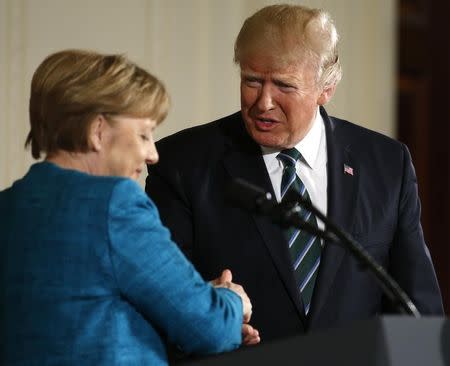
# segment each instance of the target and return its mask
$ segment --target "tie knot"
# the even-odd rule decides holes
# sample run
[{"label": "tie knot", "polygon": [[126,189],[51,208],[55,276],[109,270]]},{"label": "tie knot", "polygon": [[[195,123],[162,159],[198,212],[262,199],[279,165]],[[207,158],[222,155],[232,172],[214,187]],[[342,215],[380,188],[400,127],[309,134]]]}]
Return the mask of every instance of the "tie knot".
[{"label": "tie knot", "polygon": [[301,153],[295,148],[289,148],[291,149],[286,149],[281,151],[278,155],[277,157],[282,160],[286,167],[287,166],[295,166],[297,160],[301,157]]}]

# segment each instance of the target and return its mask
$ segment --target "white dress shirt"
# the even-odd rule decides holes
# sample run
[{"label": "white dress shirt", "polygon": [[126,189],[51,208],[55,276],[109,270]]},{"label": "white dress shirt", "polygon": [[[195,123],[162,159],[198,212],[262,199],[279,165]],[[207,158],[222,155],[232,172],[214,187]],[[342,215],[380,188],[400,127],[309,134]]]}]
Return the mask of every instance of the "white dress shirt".
[{"label": "white dress shirt", "polygon": [[[317,207],[323,214],[327,215],[327,153],[325,127],[323,119],[318,108],[312,127],[305,137],[295,146],[305,159],[306,165],[300,158],[296,164],[296,172],[306,187],[313,205]],[[276,157],[280,151],[261,146],[264,160],[278,203],[281,199],[281,183],[283,171],[283,162]],[[318,219],[318,225],[320,229],[324,229],[324,223]]]}]

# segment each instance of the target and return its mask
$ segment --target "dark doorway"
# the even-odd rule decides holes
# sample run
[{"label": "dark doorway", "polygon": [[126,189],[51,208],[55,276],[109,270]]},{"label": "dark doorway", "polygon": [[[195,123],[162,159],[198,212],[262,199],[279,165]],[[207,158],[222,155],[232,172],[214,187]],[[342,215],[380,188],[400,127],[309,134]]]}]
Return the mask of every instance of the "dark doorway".
[{"label": "dark doorway", "polygon": [[399,0],[398,43],[398,85],[397,104],[398,138],[409,146],[416,169],[422,206],[422,222],[426,240],[431,252],[444,300],[446,314],[450,315],[450,161],[450,17],[450,2],[446,0]]}]

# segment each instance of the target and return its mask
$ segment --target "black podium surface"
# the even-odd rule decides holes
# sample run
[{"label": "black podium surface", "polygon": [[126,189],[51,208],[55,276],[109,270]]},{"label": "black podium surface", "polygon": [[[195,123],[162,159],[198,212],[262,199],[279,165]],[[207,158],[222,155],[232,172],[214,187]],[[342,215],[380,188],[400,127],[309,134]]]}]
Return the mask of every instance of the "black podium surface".
[{"label": "black podium surface", "polygon": [[400,316],[387,316],[370,320],[358,322],[346,328],[317,332],[285,339],[250,347],[245,347],[233,352],[180,363],[185,366],[260,365],[274,365],[279,366],[302,365],[320,366],[324,365],[393,366],[433,366],[450,365],[450,322],[447,318],[433,317],[426,317],[419,319]]}]

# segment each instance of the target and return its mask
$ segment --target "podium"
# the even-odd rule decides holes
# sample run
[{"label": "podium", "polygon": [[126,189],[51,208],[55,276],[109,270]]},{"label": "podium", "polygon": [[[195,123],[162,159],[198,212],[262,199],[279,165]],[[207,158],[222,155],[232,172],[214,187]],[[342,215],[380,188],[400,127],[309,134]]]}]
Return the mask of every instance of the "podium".
[{"label": "podium", "polygon": [[255,346],[243,347],[233,352],[183,362],[177,364],[187,366],[217,366],[264,365],[287,366],[293,365],[316,366],[329,365],[338,366],[342,365],[349,366],[433,366],[450,365],[450,320],[439,317],[426,317],[418,319],[401,316],[387,316],[353,323],[346,328],[312,332],[307,335],[300,335]]}]

